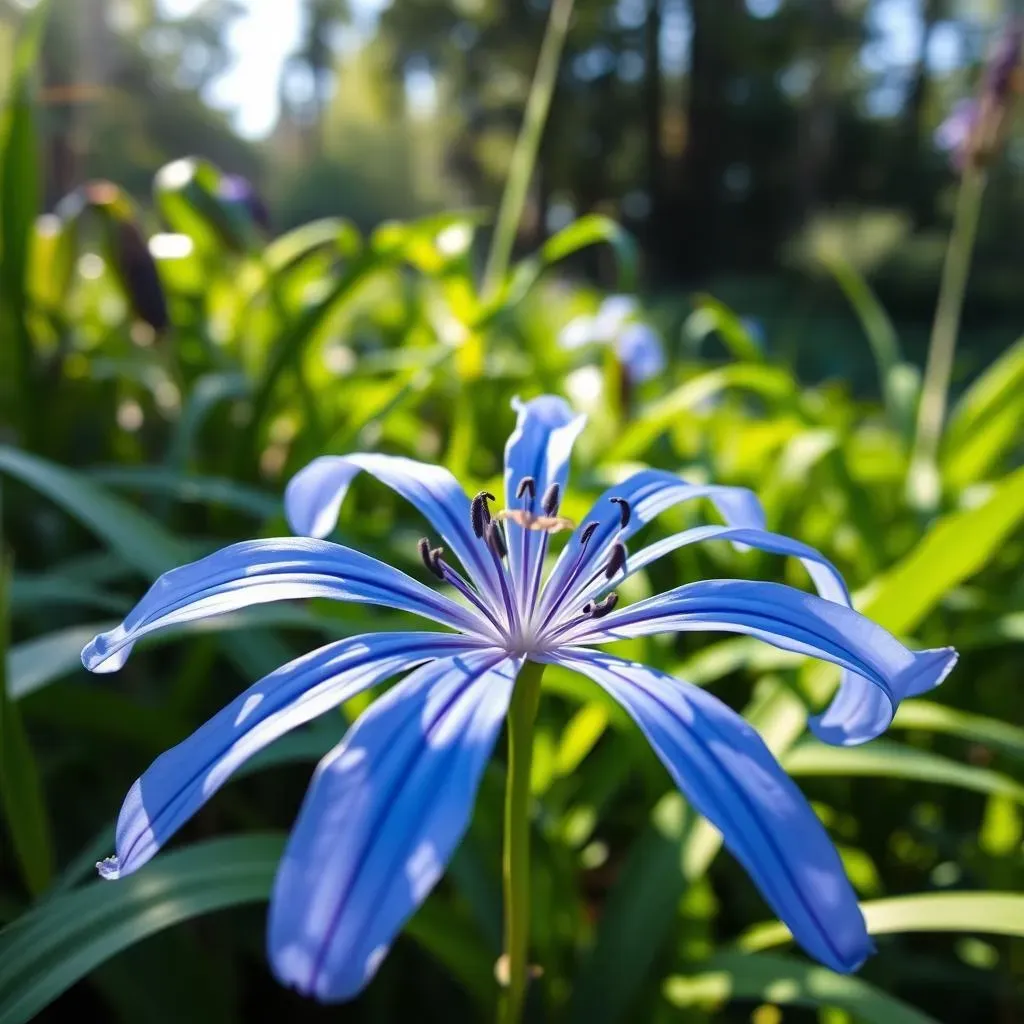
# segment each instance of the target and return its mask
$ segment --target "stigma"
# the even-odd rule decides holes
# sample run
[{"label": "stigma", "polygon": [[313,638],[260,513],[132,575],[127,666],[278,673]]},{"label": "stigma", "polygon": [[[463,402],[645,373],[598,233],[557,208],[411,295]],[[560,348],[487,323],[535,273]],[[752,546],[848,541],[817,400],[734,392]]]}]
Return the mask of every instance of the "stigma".
[{"label": "stigma", "polygon": [[506,520],[514,522],[522,528],[551,534],[566,530],[574,529],[575,523],[566,517],[555,515],[537,514],[521,509],[504,509],[495,513],[494,518],[498,520]]}]

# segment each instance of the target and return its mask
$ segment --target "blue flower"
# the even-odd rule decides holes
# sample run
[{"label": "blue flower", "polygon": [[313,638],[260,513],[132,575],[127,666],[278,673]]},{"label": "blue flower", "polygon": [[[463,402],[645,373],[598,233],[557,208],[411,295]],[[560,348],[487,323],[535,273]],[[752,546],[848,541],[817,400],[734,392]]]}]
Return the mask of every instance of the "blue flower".
[{"label": "blue flower", "polygon": [[[505,718],[517,674],[526,661],[560,665],[589,677],[625,707],[690,802],[715,825],[769,902],[807,952],[838,971],[854,971],[873,949],[852,889],[823,826],[754,730],[740,716],[702,689],[650,667],[595,649],[595,645],[646,634],[690,630],[743,633],[841,666],[844,675],[837,698],[811,726],[828,743],[860,743],[885,730],[900,699],[937,686],[956,662],[952,649],[913,652],[854,610],[837,569],[811,547],[767,531],[756,496],[742,488],[691,484],[668,472],[644,469],[606,492],[569,537],[545,582],[544,569],[551,537],[572,525],[559,514],[571,449],[583,423],[560,398],[543,397],[515,405],[519,418],[505,451],[504,509],[486,492],[470,499],[447,470],[378,453],[317,458],[286,489],[286,510],[295,531],[311,536],[245,541],[163,575],[117,628],[96,638],[82,653],[85,666],[100,673],[121,667],[135,642],[156,629],[264,602],[312,597],[371,603],[421,615],[448,631],[375,633],[334,642],[285,665],[243,693],[184,742],[159,757],[130,790],[116,827],[116,855],[98,866],[108,879],[130,874],[146,863],[245,761],[275,739],[380,681],[406,675],[367,710],[317,768],[276,877],[269,916],[269,955],[280,980],[325,1001],[351,998],[368,982],[403,924],[435,885],[468,825],[479,781]],[[366,471],[415,505],[446,546],[420,541],[420,553],[432,588],[367,555],[318,538],[332,530],[351,480]],[[691,582],[619,609],[616,589],[624,579],[674,550],[704,540],[722,540],[802,560],[820,596],[772,583],[728,579]],[[711,498],[726,524],[691,528],[629,553],[629,539],[665,509],[698,498]]]},{"label": "blue flower", "polygon": [[976,99],[961,99],[955,105],[953,109],[934,132],[933,139],[935,146],[941,151],[948,153],[954,168],[959,171],[963,170],[966,164],[970,146],[978,127],[982,109]]},{"label": "blue flower", "polygon": [[559,343],[563,348],[571,350],[593,344],[612,346],[631,383],[640,384],[660,374],[665,369],[665,355],[661,339],[655,330],[637,318],[638,309],[636,301],[629,296],[614,295],[606,298],[593,316],[579,316],[570,321],[559,334]]}]

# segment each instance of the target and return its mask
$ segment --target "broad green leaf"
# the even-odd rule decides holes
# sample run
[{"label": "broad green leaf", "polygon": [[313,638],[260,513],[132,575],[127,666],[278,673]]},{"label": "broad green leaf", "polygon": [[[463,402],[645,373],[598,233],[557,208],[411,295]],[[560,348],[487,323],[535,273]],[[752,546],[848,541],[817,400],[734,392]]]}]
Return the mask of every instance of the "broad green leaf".
[{"label": "broad green leaf", "polygon": [[860,271],[837,250],[830,247],[820,253],[823,262],[832,274],[856,313],[869,343],[876,366],[880,388],[892,423],[908,441],[912,437],[913,423],[920,385],[919,375],[914,367],[903,361],[898,335],[890,317]]},{"label": "broad green leaf", "polygon": [[[283,847],[283,836],[270,834],[216,839],[164,854],[136,874],[115,883],[96,881],[82,888],[53,895],[0,933],[0,1019],[6,1024],[25,1023],[79,979],[122,950],[165,928],[216,910],[266,900]],[[491,958],[469,929],[448,913],[442,914],[428,903],[406,927],[407,933],[449,969],[484,1006],[491,1000],[494,987]]]},{"label": "broad green leaf", "polygon": [[641,457],[650,445],[683,413],[692,411],[703,403],[722,392],[733,388],[752,392],[777,403],[794,398],[796,386],[793,377],[782,368],[750,363],[738,363],[718,369],[707,371],[689,380],[645,409],[639,411],[634,421],[611,448],[606,457],[608,462],[625,461]]},{"label": "broad green leaf", "polygon": [[[125,561],[151,580],[175,566],[191,560],[192,552],[189,546],[163,529],[158,522],[111,494],[82,475],[31,454],[6,446],[0,446],[0,473],[7,473],[47,497],[99,537]],[[254,679],[265,674],[288,658],[285,650],[273,635],[232,636],[228,634],[219,641],[243,675]]]},{"label": "broad green leaf", "polygon": [[11,574],[6,551],[0,545],[0,794],[5,820],[23,878],[30,892],[37,895],[49,884],[54,862],[53,845],[42,784],[34,753],[24,729],[19,711],[7,689],[7,654],[9,646],[9,594]]},{"label": "broad green leaf", "polygon": [[[1017,893],[979,892],[936,892],[869,901],[861,904],[869,933],[873,935],[940,932],[1001,935],[1024,937],[1024,895]],[[780,945],[792,940],[788,928],[780,922],[766,922],[747,931],[738,943],[744,950],[757,951]]]},{"label": "broad green leaf", "polygon": [[7,677],[5,691],[12,701],[17,701],[53,681],[82,668],[81,653],[84,646],[100,632],[108,630],[117,625],[117,620],[70,626],[12,646],[7,653]]},{"label": "broad green leaf", "polygon": [[692,876],[688,876],[680,859],[680,844],[698,823],[679,794],[670,792],[652,810],[650,824],[634,843],[605,903],[595,945],[586,956],[575,979],[567,1019],[573,1024],[622,1021],[650,974],[664,938],[677,917],[679,900]]},{"label": "broad green leaf", "polygon": [[64,605],[93,608],[118,613],[126,611],[130,604],[125,597],[88,583],[54,573],[37,575],[20,575],[15,577],[11,590],[12,613],[22,613]]},{"label": "broad green leaf", "polygon": [[910,553],[857,596],[855,603],[862,612],[898,635],[910,633],[951,589],[981,570],[1000,550],[1005,541],[1024,519],[1024,467],[1009,475],[993,488],[987,499],[976,507],[952,513],[940,518]]},{"label": "broad green leaf", "polygon": [[1022,389],[987,416],[984,421],[943,461],[942,468],[947,487],[954,493],[965,489],[970,485],[987,479],[1003,465],[1009,461],[1014,452],[1020,448],[1024,418],[1024,384]]},{"label": "broad green leaf", "polygon": [[282,513],[282,505],[279,496],[220,477],[197,476],[159,467],[135,466],[96,467],[88,472],[90,477],[110,487],[127,491],[171,497],[180,502],[217,505],[263,519],[269,519]]},{"label": "broad green leaf", "polygon": [[984,716],[974,714],[929,701],[915,699],[901,703],[891,728],[914,730],[946,734],[988,746],[1024,760],[1024,729],[1014,725]]},{"label": "broad green leaf", "polygon": [[560,738],[555,755],[555,771],[558,776],[568,775],[576,771],[602,735],[608,724],[608,716],[603,703],[592,702],[587,704],[577,712],[566,726]]},{"label": "broad green leaf", "polygon": [[153,519],[107,492],[79,473],[54,464],[27,452],[0,445],[0,473],[6,473],[43,494],[104,540],[109,547],[144,575],[152,579],[186,559],[182,546]]},{"label": "broad green leaf", "polygon": [[157,208],[165,221],[174,231],[190,236],[198,248],[211,254],[227,249],[238,250],[245,249],[252,240],[244,222],[235,213],[232,207],[219,199],[218,190],[221,174],[209,161],[186,156],[161,167],[154,178],[154,197]]},{"label": "broad green leaf", "polygon": [[738,315],[725,304],[709,295],[700,294],[694,297],[695,309],[684,324],[683,330],[697,346],[710,335],[717,333],[733,358],[739,361],[762,362],[765,357],[758,343]]},{"label": "broad green leaf", "polygon": [[942,467],[950,487],[959,488],[985,477],[1011,449],[1020,443],[1021,428],[1024,423],[1024,337],[998,358],[970,385],[952,411],[942,442]]},{"label": "broad green leaf", "polygon": [[235,372],[206,373],[194,383],[188,393],[167,456],[168,465],[184,469],[192,456],[197,439],[206,419],[215,407],[223,401],[247,397],[251,389],[251,383],[243,374]]},{"label": "broad green leaf", "polygon": [[610,245],[617,259],[619,277],[618,289],[628,292],[635,291],[638,261],[638,253],[635,241],[617,222],[600,215],[592,214],[580,218],[548,239],[537,253],[523,260],[512,268],[507,284],[487,306],[477,326],[481,327],[521,302],[549,268],[584,248],[603,243]]},{"label": "broad green leaf", "polygon": [[166,928],[217,909],[266,900],[284,841],[274,834],[208,841],[161,857],[139,873],[116,883],[96,881],[81,889],[55,895],[0,932],[0,1020],[12,1024],[29,1021],[61,993],[118,952]]},{"label": "broad green leaf", "polygon": [[824,776],[896,778],[953,786],[987,794],[999,794],[1024,804],[1024,786],[997,771],[962,763],[940,755],[905,746],[881,739],[859,747],[832,747],[808,738],[790,749],[782,759],[783,767],[793,776]]},{"label": "broad green leaf", "polygon": [[183,717],[172,706],[147,704],[94,680],[79,677],[38,692],[33,699],[18,706],[28,721],[58,728],[66,736],[87,740],[94,750],[139,751],[151,759],[176,744],[191,732],[194,723]]},{"label": "broad green leaf", "polygon": [[298,368],[306,348],[327,320],[373,276],[392,262],[371,251],[355,259],[337,279],[332,282],[324,295],[305,308],[289,322],[284,325],[266,357],[264,370],[253,391],[251,426],[253,445],[259,444],[274,394],[282,377],[289,368]]},{"label": "broad green leaf", "polygon": [[[214,632],[240,660],[246,647],[262,634],[262,643],[273,642],[273,636],[266,635],[271,628],[309,629],[329,639],[336,639],[368,628],[366,623],[355,624],[350,618],[319,615],[301,606],[283,604],[276,606],[251,608],[162,630],[140,640],[141,649],[180,641],[184,637]],[[8,652],[8,672],[7,691],[13,700],[18,700],[71,673],[81,670],[81,649],[98,633],[111,629],[117,624],[116,620],[95,622],[67,627],[13,646]],[[269,667],[274,668],[289,658],[289,654],[283,654]],[[236,637],[230,635],[239,631],[247,635]],[[264,673],[254,662],[258,674]]]},{"label": "broad green leaf", "polygon": [[749,953],[724,952],[713,957],[694,974],[672,976],[664,982],[663,993],[668,1002],[680,1009],[695,1007],[716,1007],[734,1000],[787,1006],[832,1007],[847,1011],[859,1024],[938,1024],[932,1018],[856,977],[840,975],[825,968],[790,957]]},{"label": "broad green leaf", "polygon": [[275,274],[288,271],[298,262],[310,254],[323,249],[336,249],[340,255],[350,258],[357,253],[362,243],[358,230],[348,221],[338,218],[324,218],[302,225],[276,238],[266,246],[262,257],[265,267]]}]

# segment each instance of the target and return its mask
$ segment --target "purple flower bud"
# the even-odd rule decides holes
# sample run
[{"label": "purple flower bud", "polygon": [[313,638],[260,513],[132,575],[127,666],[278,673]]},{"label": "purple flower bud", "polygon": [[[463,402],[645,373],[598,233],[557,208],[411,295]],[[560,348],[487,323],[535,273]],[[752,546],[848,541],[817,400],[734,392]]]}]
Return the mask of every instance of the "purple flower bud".
[{"label": "purple flower bud", "polygon": [[1024,42],[1024,22],[1018,20],[1011,23],[999,38],[987,64],[984,82],[986,93],[994,103],[1001,106],[1005,104],[1014,88],[1014,77],[1020,66],[1022,46]]},{"label": "purple flower bud", "polygon": [[966,164],[969,148],[978,126],[980,114],[980,105],[976,99],[961,99],[954,107],[952,111],[935,131],[933,138],[935,146],[940,150],[948,153],[952,164],[958,171],[962,171]]},{"label": "purple flower bud", "polygon": [[232,174],[224,174],[219,181],[217,195],[223,202],[229,205],[243,208],[254,223],[265,232],[270,232],[270,220],[269,209],[250,181],[242,175]]},{"label": "purple flower bud", "polygon": [[133,222],[126,220],[117,220],[112,224],[113,248],[116,270],[135,314],[159,334],[170,325],[165,295],[157,268],[144,237]]},{"label": "purple flower bud", "polygon": [[936,147],[950,154],[951,163],[958,172],[962,172],[971,164],[978,166],[986,164],[1001,147],[1007,122],[1007,114],[1015,94],[1021,91],[1021,52],[1024,45],[1024,21],[1013,21],[998,39],[986,65],[978,98],[960,100],[935,132],[934,139]]}]

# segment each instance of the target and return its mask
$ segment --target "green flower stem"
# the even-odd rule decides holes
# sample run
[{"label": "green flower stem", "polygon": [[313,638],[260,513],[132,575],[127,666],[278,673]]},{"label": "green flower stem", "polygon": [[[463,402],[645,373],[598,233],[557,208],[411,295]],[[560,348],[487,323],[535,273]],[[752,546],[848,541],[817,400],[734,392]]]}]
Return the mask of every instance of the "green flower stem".
[{"label": "green flower stem", "polygon": [[507,271],[517,231],[521,218],[556,83],[559,64],[575,0],[553,0],[527,103],[522,126],[512,156],[484,275],[483,296],[488,297],[499,287]]},{"label": "green flower stem", "polygon": [[530,836],[529,805],[533,737],[544,665],[526,661],[515,684],[508,715],[508,762],[506,790],[503,871],[504,901],[505,905],[503,975],[504,988],[499,1017],[502,1024],[518,1024],[522,1014],[528,978],[528,951],[530,896],[529,872]]},{"label": "green flower stem", "polygon": [[965,171],[960,185],[949,244],[946,254],[919,404],[915,439],[907,483],[907,497],[914,509],[931,512],[937,507],[940,493],[937,459],[946,411],[948,392],[972,254],[976,237],[986,177],[983,169],[970,165]]}]

